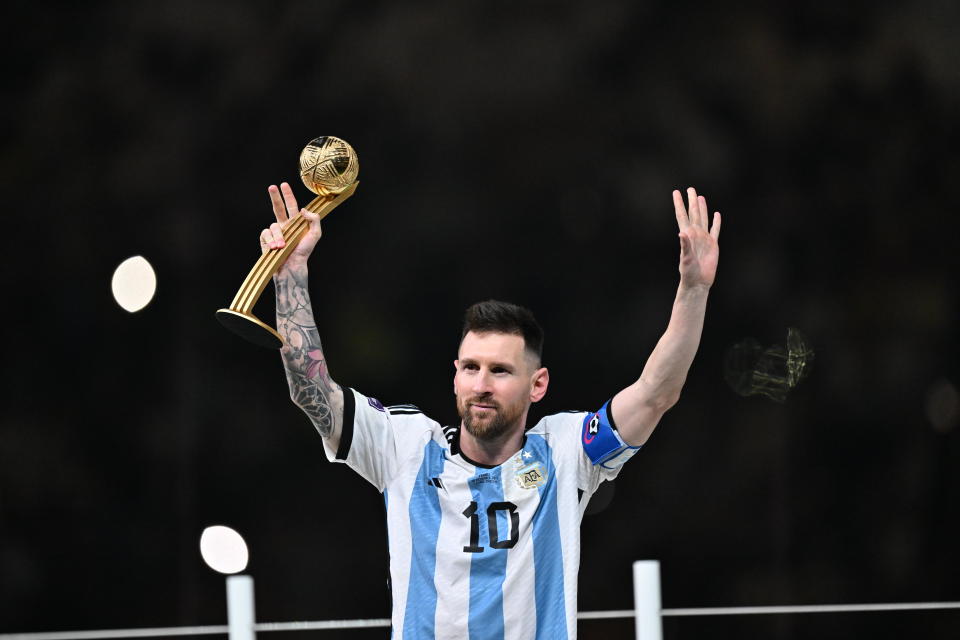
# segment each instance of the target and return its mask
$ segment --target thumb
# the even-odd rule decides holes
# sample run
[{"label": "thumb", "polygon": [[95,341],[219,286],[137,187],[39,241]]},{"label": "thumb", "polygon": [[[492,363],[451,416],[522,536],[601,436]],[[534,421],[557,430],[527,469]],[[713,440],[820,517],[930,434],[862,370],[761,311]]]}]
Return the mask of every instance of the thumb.
[{"label": "thumb", "polygon": [[681,232],[680,231],[679,236],[681,248],[681,256],[685,255],[690,253],[691,249],[690,241],[688,237],[685,233]]},{"label": "thumb", "polygon": [[316,232],[319,237],[322,233],[319,214],[310,212],[307,208],[301,209],[301,214],[310,224],[310,232]]}]

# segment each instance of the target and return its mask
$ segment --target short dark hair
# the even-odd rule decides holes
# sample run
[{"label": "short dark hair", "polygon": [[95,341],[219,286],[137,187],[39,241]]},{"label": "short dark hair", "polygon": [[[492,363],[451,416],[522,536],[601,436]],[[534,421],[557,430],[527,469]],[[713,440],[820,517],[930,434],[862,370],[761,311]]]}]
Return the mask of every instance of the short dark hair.
[{"label": "short dark hair", "polygon": [[473,304],[465,311],[461,342],[470,330],[476,333],[486,333],[491,332],[518,335],[523,338],[526,350],[535,355],[539,361],[542,357],[544,335],[542,329],[529,309],[515,304],[491,299]]}]

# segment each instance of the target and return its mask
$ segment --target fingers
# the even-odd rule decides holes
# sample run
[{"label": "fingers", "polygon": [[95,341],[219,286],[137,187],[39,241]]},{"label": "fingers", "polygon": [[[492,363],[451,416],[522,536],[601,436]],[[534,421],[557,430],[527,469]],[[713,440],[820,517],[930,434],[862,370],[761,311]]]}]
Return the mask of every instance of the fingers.
[{"label": "fingers", "polygon": [[708,224],[708,211],[705,198],[697,194],[696,189],[690,186],[687,190],[688,199],[688,203],[690,214],[689,216],[691,225],[707,230]]},{"label": "fingers", "polygon": [[673,190],[673,201],[675,209],[676,217],[679,229],[682,231],[688,227],[690,223],[686,209],[685,209],[682,196],[679,190]]},{"label": "fingers", "polygon": [[684,206],[683,197],[679,190],[673,190],[673,199],[678,226],[681,231],[685,229],[689,226],[693,226],[707,229],[708,214],[708,210],[705,198],[697,194],[696,189],[690,186],[687,190],[687,207]]},{"label": "fingers", "polygon": [[715,212],[714,215],[712,228],[710,229],[710,233],[714,240],[718,241],[719,239],[721,224],[721,216],[720,212]]},{"label": "fingers", "polygon": [[[708,206],[704,196],[699,196],[694,187],[688,187],[687,192],[687,204],[685,208],[682,195],[679,190],[673,190],[673,200],[679,229],[683,231],[689,226],[698,227],[710,232],[716,240],[719,234],[719,212],[714,213],[713,228],[710,224]],[[712,230],[716,226],[716,233]]]},{"label": "fingers", "polygon": [[283,229],[280,223],[272,223],[269,229],[272,235],[271,248],[282,248],[285,244],[285,240],[283,234]]},{"label": "fingers", "polygon": [[296,199],[289,184],[286,182],[282,182],[280,188],[286,208],[286,214],[288,218],[292,218],[296,216],[299,210]]},{"label": "fingers", "polygon": [[701,226],[701,218],[699,210],[699,204],[696,192],[693,187],[688,187],[687,192],[687,201],[690,224],[693,226]]},{"label": "fingers", "polygon": [[282,227],[279,222],[275,222],[268,228],[263,230],[260,235],[260,241],[261,249],[265,252],[274,249],[279,249],[284,247],[286,243],[284,239]]},{"label": "fingers", "polygon": [[276,185],[270,185],[268,191],[271,201],[272,208],[276,218],[279,223],[285,223],[288,219],[296,216],[299,208],[291,187],[287,182],[282,182],[278,188]]},{"label": "fingers", "polygon": [[282,223],[286,222],[287,218],[286,209],[278,187],[275,185],[270,185],[268,188],[268,193],[270,198],[273,211],[278,222]]}]

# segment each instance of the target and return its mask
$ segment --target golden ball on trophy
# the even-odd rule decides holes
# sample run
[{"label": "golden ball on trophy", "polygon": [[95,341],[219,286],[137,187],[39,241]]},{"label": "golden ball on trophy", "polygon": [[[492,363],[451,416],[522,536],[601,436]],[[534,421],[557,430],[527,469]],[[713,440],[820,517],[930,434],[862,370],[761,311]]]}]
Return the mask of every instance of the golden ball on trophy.
[{"label": "golden ball on trophy", "polygon": [[331,136],[321,136],[311,141],[302,151],[300,157],[300,175],[303,182],[310,191],[319,195],[337,194],[356,182],[359,166],[357,155],[353,148],[344,140]]}]

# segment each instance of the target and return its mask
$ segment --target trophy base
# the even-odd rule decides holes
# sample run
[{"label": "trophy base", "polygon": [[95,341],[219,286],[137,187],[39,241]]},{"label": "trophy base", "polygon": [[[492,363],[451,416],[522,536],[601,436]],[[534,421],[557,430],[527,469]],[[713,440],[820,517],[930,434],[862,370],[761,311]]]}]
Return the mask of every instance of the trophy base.
[{"label": "trophy base", "polygon": [[216,313],[216,318],[224,327],[250,342],[266,348],[277,349],[283,347],[283,341],[278,332],[251,314],[245,314],[229,309],[219,309]]}]

